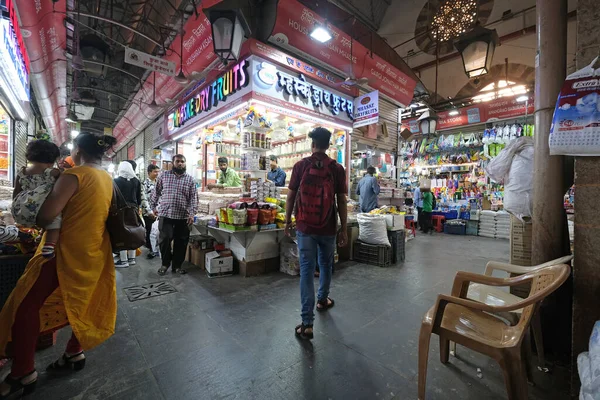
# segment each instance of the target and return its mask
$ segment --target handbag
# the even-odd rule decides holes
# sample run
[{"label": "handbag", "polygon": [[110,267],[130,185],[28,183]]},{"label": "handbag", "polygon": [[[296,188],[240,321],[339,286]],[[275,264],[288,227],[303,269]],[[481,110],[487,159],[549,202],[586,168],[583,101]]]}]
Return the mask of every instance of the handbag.
[{"label": "handbag", "polygon": [[144,245],[146,232],[143,221],[138,211],[138,206],[127,202],[121,192],[117,185],[113,181],[113,195],[106,224],[106,228],[109,233],[113,252],[124,250],[136,250]]}]

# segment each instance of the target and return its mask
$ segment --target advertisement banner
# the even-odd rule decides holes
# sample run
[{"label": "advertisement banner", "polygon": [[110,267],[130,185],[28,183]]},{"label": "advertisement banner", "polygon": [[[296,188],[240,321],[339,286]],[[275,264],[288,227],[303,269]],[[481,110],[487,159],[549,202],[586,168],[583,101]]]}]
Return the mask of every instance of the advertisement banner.
[{"label": "advertisement banner", "polygon": [[379,120],[379,91],[374,91],[359,97],[354,100],[354,110],[355,110],[353,127],[356,128],[372,124],[376,124]]},{"label": "advertisement banner", "polygon": [[600,155],[600,69],[593,69],[598,59],[596,58],[586,67],[568,76],[563,85],[557,101],[550,130],[549,143],[551,155],[596,156]]},{"label": "advertisement banner", "polygon": [[175,63],[149,54],[126,47],[125,50],[124,61],[129,64],[151,70],[171,76],[175,76],[176,67]]},{"label": "advertisement banner", "polygon": [[[520,117],[526,115],[532,115],[534,111],[534,101],[533,96],[530,96],[527,102],[519,102],[514,98],[502,98],[487,102],[478,103],[474,105],[453,110],[444,111],[438,113],[437,130],[442,130],[482,123],[490,123],[500,120]],[[420,133],[420,127],[417,118],[402,119],[402,129],[409,129],[411,133]],[[458,111],[457,115],[450,115],[454,111]]]},{"label": "advertisement banner", "polygon": [[18,41],[9,20],[0,18],[0,71],[2,72],[3,86],[11,89],[13,95],[20,101],[29,101],[29,89],[28,74],[25,62],[19,47]]},{"label": "advertisement banner", "polygon": [[310,60],[314,60],[326,65],[342,75],[358,78],[368,78],[368,86],[384,93],[406,107],[412,101],[416,81],[371,52],[361,44],[353,39],[346,33],[327,23],[327,28],[333,33],[333,37],[328,43],[320,43],[310,38],[310,32],[316,23],[325,24],[326,20],[296,0],[279,0],[277,8],[277,19],[269,41],[294,53],[299,53]]}]

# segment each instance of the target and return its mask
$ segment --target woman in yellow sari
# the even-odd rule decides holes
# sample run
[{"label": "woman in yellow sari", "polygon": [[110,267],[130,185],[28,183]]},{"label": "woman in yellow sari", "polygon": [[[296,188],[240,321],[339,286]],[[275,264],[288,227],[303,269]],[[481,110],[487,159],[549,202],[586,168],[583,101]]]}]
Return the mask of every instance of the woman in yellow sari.
[{"label": "woman in yellow sari", "polygon": [[63,220],[55,258],[49,260],[40,254],[44,243],[45,237],[0,313],[0,357],[10,352],[13,359],[11,372],[0,386],[0,400],[23,389],[23,395],[33,392],[37,379],[34,363],[35,346],[39,333],[53,331],[70,323],[73,334],[62,357],[47,368],[51,370],[73,369],[78,371],[85,366],[85,356],[82,352],[100,344],[114,333],[117,306],[115,272],[110,240],[105,225],[113,193],[113,184],[110,176],[101,166],[102,155],[117,142],[113,137],[83,133],[76,137],[72,154],[76,167],[65,171],[59,178],[37,215],[38,226],[45,226],[62,212]]}]

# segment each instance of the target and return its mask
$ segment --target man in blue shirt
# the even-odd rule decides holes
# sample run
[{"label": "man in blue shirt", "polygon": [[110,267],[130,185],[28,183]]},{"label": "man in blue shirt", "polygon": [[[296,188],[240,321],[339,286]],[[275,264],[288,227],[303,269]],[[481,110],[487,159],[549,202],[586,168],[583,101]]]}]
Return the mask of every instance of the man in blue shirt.
[{"label": "man in blue shirt", "polygon": [[423,197],[420,190],[419,186],[417,186],[414,191],[413,200],[414,204],[417,208],[418,212],[418,218],[417,220],[419,229],[422,231],[422,227],[423,205]]},{"label": "man in blue shirt", "polygon": [[282,169],[278,167],[277,158],[275,155],[270,155],[270,170],[267,175],[267,179],[275,184],[276,187],[281,187],[285,186],[286,178],[286,173]]},{"label": "man in blue shirt", "polygon": [[378,207],[377,197],[380,192],[380,187],[377,180],[378,179],[373,176],[376,171],[374,167],[370,166],[367,169],[367,174],[359,181],[356,193],[359,195],[359,199],[360,211],[363,213],[367,213],[374,209]]}]

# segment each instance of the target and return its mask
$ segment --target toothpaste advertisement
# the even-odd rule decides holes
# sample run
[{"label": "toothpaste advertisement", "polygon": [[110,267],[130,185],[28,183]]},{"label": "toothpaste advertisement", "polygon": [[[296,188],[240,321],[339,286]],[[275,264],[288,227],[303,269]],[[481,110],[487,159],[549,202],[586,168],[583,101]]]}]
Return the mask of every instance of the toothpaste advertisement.
[{"label": "toothpaste advertisement", "polygon": [[599,156],[600,154],[600,69],[593,70],[596,59],[590,65],[568,76],[560,92],[554,113],[549,139],[550,155]]}]

